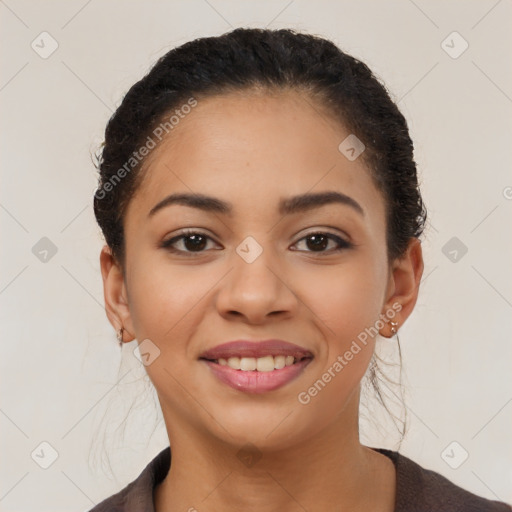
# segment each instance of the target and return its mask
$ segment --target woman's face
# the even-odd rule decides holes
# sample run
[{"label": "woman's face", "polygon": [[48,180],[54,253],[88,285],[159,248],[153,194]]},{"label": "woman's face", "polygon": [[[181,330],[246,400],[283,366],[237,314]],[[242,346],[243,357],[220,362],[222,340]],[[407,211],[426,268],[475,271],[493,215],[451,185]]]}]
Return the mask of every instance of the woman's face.
[{"label": "woman's face", "polygon": [[[356,353],[353,343],[389,309],[388,299],[393,287],[386,256],[385,205],[360,157],[352,161],[338,147],[350,133],[326,116],[324,111],[296,92],[277,95],[226,95],[200,100],[192,112],[180,120],[166,140],[154,149],[146,163],[145,178],[129,205],[125,219],[126,263],[122,294],[127,304],[122,320],[124,328],[136,337],[148,362],[147,371],[156,388],[170,435],[182,426],[230,443],[282,448],[308,438],[326,427],[346,422],[353,426],[360,383],[374,350],[375,337],[369,336]],[[255,342],[278,339],[297,345],[308,358],[289,367],[267,371],[232,369],[223,364],[202,359],[208,350],[237,339]],[[264,348],[273,359],[261,355],[260,369],[281,365],[288,350],[276,344]],[[210,198],[196,206],[180,201],[161,203],[174,194],[199,194]],[[248,348],[236,346],[215,356],[235,357],[254,354]],[[325,374],[330,374],[315,392],[307,392]],[[242,365],[251,368],[251,358],[244,358]],[[331,200],[322,199],[318,194],[330,194]],[[187,229],[190,237],[178,238]],[[352,348],[352,358],[343,357]]]}]

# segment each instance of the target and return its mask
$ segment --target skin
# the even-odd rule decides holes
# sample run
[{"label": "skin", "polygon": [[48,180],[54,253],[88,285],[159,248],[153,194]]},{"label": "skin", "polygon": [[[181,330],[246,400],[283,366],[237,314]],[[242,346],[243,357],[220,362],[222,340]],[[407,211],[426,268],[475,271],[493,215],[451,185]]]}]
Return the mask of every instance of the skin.
[{"label": "skin", "polygon": [[[401,309],[393,319],[402,326],[416,303],[423,267],[421,243],[412,238],[405,255],[392,263],[387,261],[384,199],[373,183],[361,157],[351,163],[337,148],[350,132],[304,95],[288,91],[279,94],[239,93],[199,100],[198,105],[147,158],[143,181],[128,206],[125,219],[125,265],[122,269],[105,245],[100,256],[107,316],[115,329],[125,328],[123,341],[151,339],[161,353],[146,369],[158,393],[172,450],[171,470],[154,492],[156,510],[196,510],[303,511],[358,510],[393,511],[395,500],[395,470],[391,459],[359,443],[358,420],[360,383],[375,349],[375,337],[305,406],[298,402],[298,393],[308,390],[363,331],[399,302]],[[236,391],[217,380],[198,357],[204,350],[235,339],[261,340],[278,337],[309,349],[315,358],[297,378],[278,390],[257,395]],[[327,204],[310,211],[284,216],[277,211],[278,200],[299,194],[334,190],[354,198],[364,210],[364,217],[347,205]],[[209,213],[183,205],[171,205],[148,218],[148,211],[167,195],[178,192],[206,194],[233,203],[233,216]],[[182,239],[174,246],[189,253],[174,254],[158,244],[180,234],[181,228],[193,228],[210,237],[200,253]],[[336,241],[317,251],[306,234],[329,232],[355,244],[334,253]],[[247,236],[252,236],[264,250],[253,263],[247,263],[235,250]],[[254,445],[260,459],[248,468],[237,455],[246,442]],[[388,322],[379,331],[383,337],[392,336]]]}]

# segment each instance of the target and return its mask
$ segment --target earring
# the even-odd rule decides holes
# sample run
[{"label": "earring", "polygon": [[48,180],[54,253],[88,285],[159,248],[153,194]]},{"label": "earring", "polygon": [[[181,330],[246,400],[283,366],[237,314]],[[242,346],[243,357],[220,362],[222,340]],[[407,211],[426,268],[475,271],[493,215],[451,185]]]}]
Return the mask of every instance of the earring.
[{"label": "earring", "polygon": [[391,331],[392,337],[397,334],[398,330],[397,328],[398,326],[398,322],[390,321],[391,327]]},{"label": "earring", "polygon": [[123,340],[123,333],[124,329],[122,326],[116,334],[117,338],[117,339],[119,343],[119,346],[122,346]]}]

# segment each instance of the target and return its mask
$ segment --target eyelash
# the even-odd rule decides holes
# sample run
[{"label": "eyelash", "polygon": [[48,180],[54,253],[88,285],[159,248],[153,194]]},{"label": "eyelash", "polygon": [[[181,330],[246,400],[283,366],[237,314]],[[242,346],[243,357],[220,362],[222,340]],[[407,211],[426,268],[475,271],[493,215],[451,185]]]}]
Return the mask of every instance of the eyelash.
[{"label": "eyelash", "polygon": [[[183,255],[189,255],[192,257],[199,255],[207,251],[204,250],[200,251],[189,251],[176,249],[173,245],[177,242],[183,239],[194,235],[198,235],[206,238],[212,241],[211,237],[206,234],[199,231],[191,230],[184,230],[181,234],[164,241],[161,243],[160,247],[167,250],[172,253]],[[299,251],[304,252],[323,254],[328,254],[337,253],[343,250],[354,248],[354,243],[349,242],[342,238],[329,232],[316,231],[307,234],[295,243],[294,245],[314,235],[321,235],[325,236],[330,240],[335,241],[339,247],[333,250],[321,251]]]}]

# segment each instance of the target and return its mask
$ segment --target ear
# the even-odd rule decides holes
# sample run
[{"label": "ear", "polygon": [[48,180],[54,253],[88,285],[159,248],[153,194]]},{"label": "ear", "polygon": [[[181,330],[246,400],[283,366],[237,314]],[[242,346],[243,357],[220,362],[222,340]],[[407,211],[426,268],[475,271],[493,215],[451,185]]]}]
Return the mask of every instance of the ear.
[{"label": "ear", "polygon": [[126,286],[122,269],[114,257],[109,246],[105,245],[102,249],[100,255],[100,263],[103,282],[105,307],[107,316],[117,333],[123,327],[123,342],[127,342],[131,341],[136,337],[130,334],[134,332],[128,303]]},{"label": "ear", "polygon": [[[390,321],[397,322],[396,331],[401,327],[412,312],[416,303],[419,291],[419,287],[424,268],[423,258],[421,244],[419,238],[411,238],[408,247],[404,256],[395,260],[391,266],[384,307],[382,312],[385,325],[379,332],[382,336],[390,338],[394,335]],[[395,312],[394,316],[391,314]]]}]

